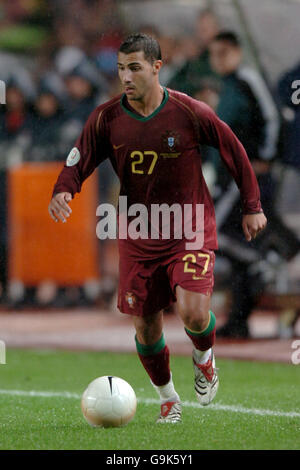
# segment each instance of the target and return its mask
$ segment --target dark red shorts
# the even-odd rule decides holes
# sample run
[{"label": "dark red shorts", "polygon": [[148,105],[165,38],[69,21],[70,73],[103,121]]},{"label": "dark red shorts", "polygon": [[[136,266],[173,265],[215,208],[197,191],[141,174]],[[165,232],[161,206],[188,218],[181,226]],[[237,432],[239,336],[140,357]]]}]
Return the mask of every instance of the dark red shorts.
[{"label": "dark red shorts", "polygon": [[168,307],[171,303],[176,301],[175,289],[177,285],[189,291],[198,292],[207,295],[212,293],[214,282],[214,278],[213,273],[215,261],[215,255],[214,251],[204,249],[199,251],[180,252],[169,256],[165,256],[154,260],[140,261],[136,261],[131,258],[125,257],[120,254],[119,268],[120,266],[119,281],[118,304],[119,310],[123,313],[141,316],[155,313],[163,309]]}]

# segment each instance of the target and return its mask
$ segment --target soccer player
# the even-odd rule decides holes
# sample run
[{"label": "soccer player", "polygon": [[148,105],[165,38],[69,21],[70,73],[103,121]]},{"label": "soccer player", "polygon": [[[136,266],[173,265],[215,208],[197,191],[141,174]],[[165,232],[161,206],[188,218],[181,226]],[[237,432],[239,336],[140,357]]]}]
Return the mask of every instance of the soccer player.
[{"label": "soccer player", "polygon": [[[244,212],[242,225],[245,236],[249,242],[267,225],[261,206],[258,185],[244,148],[227,125],[221,121],[208,106],[195,100],[184,94],[162,87],[159,81],[159,72],[162,66],[160,46],[156,40],[144,34],[137,33],[129,36],[120,47],[118,57],[119,77],[124,88],[124,93],[96,108],[92,113],[69,155],[54,187],[52,199],[49,205],[49,213],[54,220],[65,222],[72,211],[68,204],[80,189],[83,182],[104,159],[109,158],[120,180],[120,196],[126,196],[128,205],[139,203],[149,209],[155,204],[179,204],[204,205],[204,242],[201,249],[186,249],[187,237],[162,239],[119,237],[120,274],[119,281],[118,307],[121,312],[132,315],[136,333],[135,339],[138,355],[160,397],[161,409],[157,423],[181,421],[181,407],[180,398],[174,387],[169,362],[169,350],[163,335],[163,310],[176,300],[186,333],[193,343],[193,360],[196,396],[202,405],[208,405],[216,394],[219,382],[213,351],[216,318],[210,308],[210,302],[213,286],[214,251],[217,247],[216,228],[213,204],[201,171],[201,144],[217,147],[225,163],[239,187]],[[194,210],[192,216],[193,228],[196,223]]]}]

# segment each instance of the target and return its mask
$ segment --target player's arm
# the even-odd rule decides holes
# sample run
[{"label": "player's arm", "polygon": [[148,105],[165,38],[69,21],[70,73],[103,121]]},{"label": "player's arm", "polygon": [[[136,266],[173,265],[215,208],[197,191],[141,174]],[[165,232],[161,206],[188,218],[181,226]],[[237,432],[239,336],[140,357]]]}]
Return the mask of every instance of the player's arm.
[{"label": "player's arm", "polygon": [[68,216],[69,217],[72,211],[68,204],[72,199],[76,193],[81,191],[82,184],[95,169],[107,156],[107,147],[104,127],[100,114],[101,112],[98,107],[90,116],[86,123],[82,132],[68,156],[65,164],[58,178],[53,190],[52,198],[49,204],[48,209],[50,215],[56,222],[60,220],[65,223]]},{"label": "player's arm", "polygon": [[214,147],[218,149],[222,159],[231,174],[235,180],[241,194],[241,199],[244,213],[242,225],[247,242],[256,237],[259,232],[265,228],[267,221],[262,209],[260,199],[260,193],[257,180],[249,159],[243,146],[227,124],[218,118],[214,112],[207,106],[201,103],[201,109],[198,108],[198,115],[200,123],[200,136],[204,139],[206,144]]}]

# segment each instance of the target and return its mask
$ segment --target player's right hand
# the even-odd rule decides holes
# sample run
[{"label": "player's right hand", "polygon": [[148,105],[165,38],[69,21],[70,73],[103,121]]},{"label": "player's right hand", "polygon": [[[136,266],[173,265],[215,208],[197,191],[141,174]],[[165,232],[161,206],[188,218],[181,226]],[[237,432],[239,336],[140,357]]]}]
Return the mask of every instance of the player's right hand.
[{"label": "player's right hand", "polygon": [[64,223],[67,221],[66,218],[69,217],[72,211],[68,204],[72,199],[72,197],[71,193],[67,192],[62,192],[54,195],[49,204],[48,209],[50,215],[55,222],[57,222],[60,220]]}]

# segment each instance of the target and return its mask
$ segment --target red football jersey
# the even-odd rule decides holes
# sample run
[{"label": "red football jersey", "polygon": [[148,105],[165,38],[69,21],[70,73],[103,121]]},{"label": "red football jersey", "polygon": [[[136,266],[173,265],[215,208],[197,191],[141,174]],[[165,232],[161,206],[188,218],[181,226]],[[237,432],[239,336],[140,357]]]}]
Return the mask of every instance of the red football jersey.
[{"label": "red football jersey", "polygon": [[[68,191],[74,196],[75,192],[80,192],[82,183],[104,159],[109,158],[120,180],[120,196],[127,196],[128,207],[133,204],[142,204],[150,210],[152,204],[190,204],[194,207],[198,204],[204,204],[204,248],[213,250],[217,248],[216,224],[213,203],[202,173],[200,148],[201,144],[218,148],[222,158],[240,190],[243,209],[244,213],[256,213],[261,211],[259,187],[254,173],[244,148],[228,126],[220,120],[209,106],[184,94],[165,88],[163,102],[150,116],[144,117],[131,108],[125,95],[119,96],[98,107],[93,111],[75,145],[76,150],[69,156],[65,165],[57,180],[53,193]],[[137,259],[149,259],[185,249],[186,239],[171,239],[154,239],[119,240],[122,253]]]}]

